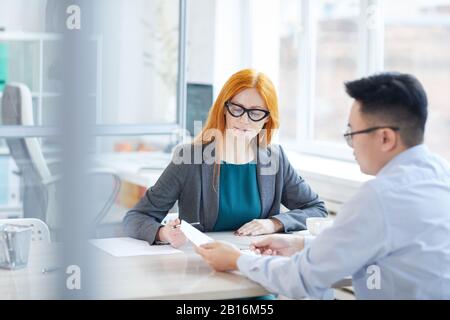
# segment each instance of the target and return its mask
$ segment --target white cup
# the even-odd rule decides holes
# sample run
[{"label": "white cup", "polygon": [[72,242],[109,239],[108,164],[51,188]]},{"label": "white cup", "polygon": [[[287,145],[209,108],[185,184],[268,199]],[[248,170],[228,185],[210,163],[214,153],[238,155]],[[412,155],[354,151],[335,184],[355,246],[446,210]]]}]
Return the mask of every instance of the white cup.
[{"label": "white cup", "polygon": [[316,236],[322,232],[325,229],[332,226],[333,222],[333,220],[329,218],[315,217],[311,217],[306,219],[306,225],[308,230],[310,234]]}]

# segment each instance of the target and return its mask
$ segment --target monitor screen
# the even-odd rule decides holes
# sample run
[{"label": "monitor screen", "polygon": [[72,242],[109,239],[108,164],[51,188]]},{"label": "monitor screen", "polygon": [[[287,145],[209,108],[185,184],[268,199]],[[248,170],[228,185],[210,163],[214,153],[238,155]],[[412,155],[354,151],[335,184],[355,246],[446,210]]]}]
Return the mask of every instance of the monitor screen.
[{"label": "monitor screen", "polygon": [[213,85],[203,84],[187,83],[187,101],[186,128],[192,137],[200,132],[194,132],[194,121],[201,121],[203,127],[207,118],[208,114],[213,102]]}]

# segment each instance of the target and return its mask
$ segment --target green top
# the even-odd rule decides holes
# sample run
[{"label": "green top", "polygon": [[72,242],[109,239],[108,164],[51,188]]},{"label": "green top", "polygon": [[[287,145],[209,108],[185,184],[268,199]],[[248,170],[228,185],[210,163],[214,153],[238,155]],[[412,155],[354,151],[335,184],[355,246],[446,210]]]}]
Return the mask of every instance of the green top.
[{"label": "green top", "polygon": [[8,80],[8,48],[5,43],[0,43],[0,91],[3,91],[4,87]]},{"label": "green top", "polygon": [[213,231],[227,231],[236,230],[246,223],[254,219],[260,218],[261,212],[261,207],[259,191],[257,182],[256,163],[238,164],[233,164],[222,162],[220,169],[219,204],[218,218]]}]

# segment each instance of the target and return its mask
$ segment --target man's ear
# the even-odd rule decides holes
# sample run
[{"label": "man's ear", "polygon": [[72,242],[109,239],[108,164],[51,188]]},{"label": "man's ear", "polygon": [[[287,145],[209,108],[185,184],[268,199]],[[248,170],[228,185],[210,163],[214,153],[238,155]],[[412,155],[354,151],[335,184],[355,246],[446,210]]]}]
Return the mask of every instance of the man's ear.
[{"label": "man's ear", "polygon": [[399,143],[400,143],[399,138],[395,131],[388,129],[382,129],[378,131],[380,135],[379,139],[381,140],[381,145],[382,151],[387,152],[391,151],[396,148]]}]

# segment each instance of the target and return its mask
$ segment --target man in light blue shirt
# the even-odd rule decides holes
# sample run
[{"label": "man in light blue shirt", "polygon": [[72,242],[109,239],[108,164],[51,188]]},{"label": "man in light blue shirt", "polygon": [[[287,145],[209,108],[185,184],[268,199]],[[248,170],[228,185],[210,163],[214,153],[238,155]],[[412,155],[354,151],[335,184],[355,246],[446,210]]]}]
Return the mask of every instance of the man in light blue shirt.
[{"label": "man in light blue shirt", "polygon": [[347,93],[355,100],[350,113],[348,131],[344,136],[351,147],[362,172],[376,176],[376,178],[365,183],[353,198],[343,206],[335,219],[333,226],[325,230],[312,241],[296,235],[272,235],[252,244],[252,248],[264,256],[242,254],[231,246],[221,243],[213,243],[197,248],[197,252],[214,268],[219,271],[238,270],[251,279],[261,284],[270,291],[292,298],[324,298],[329,288],[336,282],[348,276],[352,276],[356,297],[360,299],[450,299],[450,166],[446,161],[430,152],[423,142],[427,112],[427,97],[420,82],[412,76],[398,73],[384,73],[346,83]]}]

